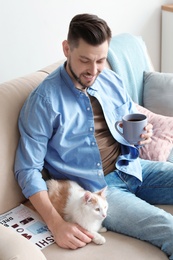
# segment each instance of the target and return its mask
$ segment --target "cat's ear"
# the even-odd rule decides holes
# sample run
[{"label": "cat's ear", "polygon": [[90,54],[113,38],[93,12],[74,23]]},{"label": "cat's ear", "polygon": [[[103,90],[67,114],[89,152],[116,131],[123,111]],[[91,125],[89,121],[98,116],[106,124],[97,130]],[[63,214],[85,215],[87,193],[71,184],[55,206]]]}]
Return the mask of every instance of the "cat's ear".
[{"label": "cat's ear", "polygon": [[84,195],[84,201],[87,202],[91,201],[92,197],[92,196],[91,192],[87,191],[86,191]]},{"label": "cat's ear", "polygon": [[107,186],[97,192],[95,192],[103,198],[107,198],[106,197]]}]

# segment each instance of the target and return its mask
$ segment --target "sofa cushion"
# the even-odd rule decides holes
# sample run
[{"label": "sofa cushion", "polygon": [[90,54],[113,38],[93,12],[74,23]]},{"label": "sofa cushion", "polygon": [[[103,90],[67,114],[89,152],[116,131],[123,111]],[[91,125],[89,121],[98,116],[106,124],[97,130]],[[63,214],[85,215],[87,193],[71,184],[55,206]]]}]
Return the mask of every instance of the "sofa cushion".
[{"label": "sofa cushion", "polygon": [[144,107],[145,107],[153,112],[167,116],[173,116],[173,73],[169,73],[151,72],[144,72],[144,84],[143,103]]},{"label": "sofa cushion", "polygon": [[136,260],[145,260],[149,259],[156,260],[160,259],[164,260],[168,260],[165,254],[158,248],[146,242],[142,241],[126,236],[116,233],[108,231],[109,232],[103,233],[106,239],[106,243],[103,245],[95,245],[93,242],[84,247],[80,249],[76,250],[68,250],[60,248],[55,244],[53,244],[43,249],[43,253],[46,257],[46,259],[51,260],[59,259],[66,260],[80,260],[78,259],[86,260],[90,259],[99,260],[103,260],[107,259],[114,260],[114,259],[121,260],[125,260],[129,259]]},{"label": "sofa cushion", "polygon": [[34,243],[32,243],[27,239],[19,233],[17,232],[13,229],[6,227],[1,224],[0,225],[0,259],[3,260],[13,260],[18,259],[26,260],[30,260],[34,259],[39,260],[46,260],[46,259],[40,250],[36,247]]},{"label": "sofa cushion", "polygon": [[173,140],[173,117],[169,117],[157,114],[156,114],[141,106],[137,104],[136,105],[139,112],[145,114],[148,118],[148,122],[152,124],[153,124],[153,131],[152,142],[140,148],[140,157],[143,159],[147,159],[157,161],[168,161],[173,162],[172,156]]}]

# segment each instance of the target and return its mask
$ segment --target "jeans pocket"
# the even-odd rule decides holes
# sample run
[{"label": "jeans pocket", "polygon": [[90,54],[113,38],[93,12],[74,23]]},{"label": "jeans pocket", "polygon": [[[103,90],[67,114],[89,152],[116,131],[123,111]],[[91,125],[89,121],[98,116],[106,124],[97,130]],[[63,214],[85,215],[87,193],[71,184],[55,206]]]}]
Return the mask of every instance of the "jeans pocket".
[{"label": "jeans pocket", "polygon": [[118,171],[118,174],[120,178],[126,185],[127,189],[131,192],[135,194],[138,188],[141,184],[141,181],[139,180],[134,176],[124,173],[120,171]]}]

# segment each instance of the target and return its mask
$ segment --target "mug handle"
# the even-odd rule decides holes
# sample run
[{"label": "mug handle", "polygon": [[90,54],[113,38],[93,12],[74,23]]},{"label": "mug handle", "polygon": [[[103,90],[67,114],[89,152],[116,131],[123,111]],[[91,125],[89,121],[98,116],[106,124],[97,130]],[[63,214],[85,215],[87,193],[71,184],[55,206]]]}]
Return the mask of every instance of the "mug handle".
[{"label": "mug handle", "polygon": [[[118,133],[122,136],[123,136],[123,132],[121,131],[120,131],[119,127],[120,129],[119,125],[122,124],[122,121],[118,121],[115,123],[115,127]],[[121,129],[122,129],[122,128],[121,127]]]}]

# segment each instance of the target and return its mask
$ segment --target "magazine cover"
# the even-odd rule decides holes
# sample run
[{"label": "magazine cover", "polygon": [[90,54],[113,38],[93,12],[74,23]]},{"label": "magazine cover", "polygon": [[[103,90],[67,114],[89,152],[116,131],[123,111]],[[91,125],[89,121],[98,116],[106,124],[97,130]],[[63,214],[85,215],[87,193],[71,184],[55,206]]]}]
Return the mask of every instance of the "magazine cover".
[{"label": "magazine cover", "polygon": [[16,231],[18,234],[33,242],[36,246],[42,250],[44,248],[55,242],[51,233],[46,225],[37,213],[29,208],[22,204],[21,205],[5,213],[0,215],[0,224],[1,224]]}]

